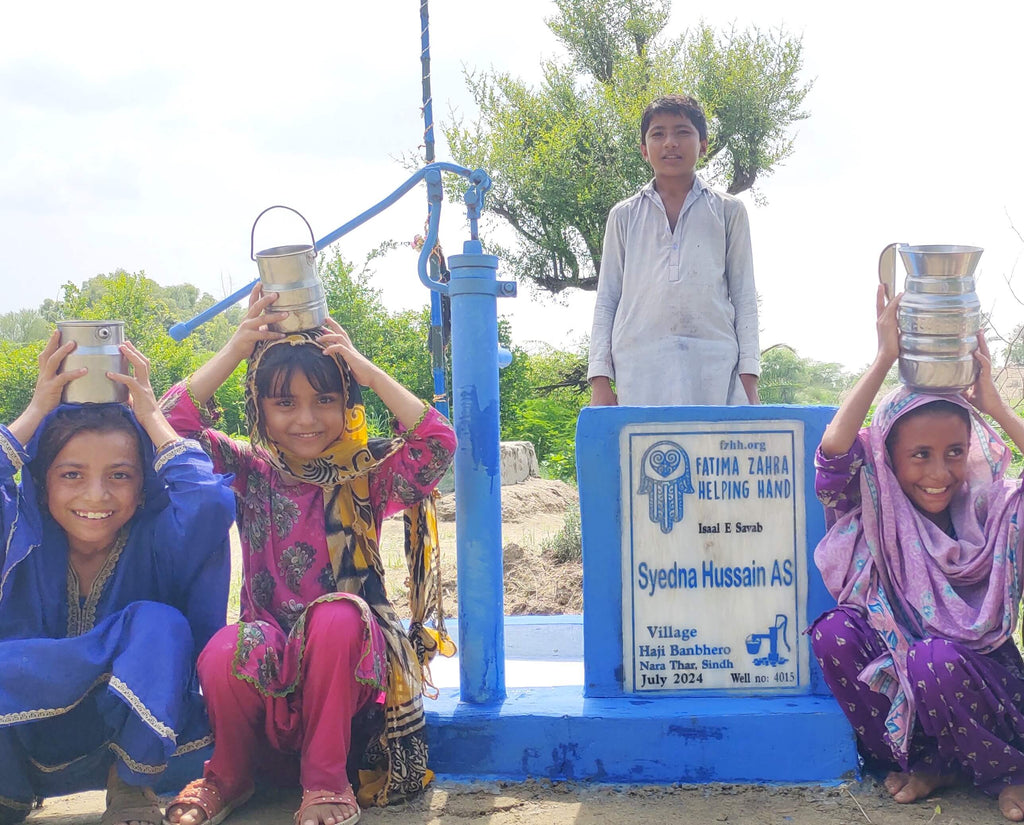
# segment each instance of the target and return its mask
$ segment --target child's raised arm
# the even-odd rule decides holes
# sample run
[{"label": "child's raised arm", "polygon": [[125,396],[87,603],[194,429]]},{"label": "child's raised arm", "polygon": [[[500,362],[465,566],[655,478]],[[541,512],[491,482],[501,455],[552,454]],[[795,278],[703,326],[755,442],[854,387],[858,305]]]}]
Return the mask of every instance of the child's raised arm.
[{"label": "child's raised arm", "polygon": [[288,312],[265,312],[278,297],[276,293],[262,294],[262,284],[257,283],[249,295],[249,310],[230,340],[213,356],[193,373],[189,381],[189,388],[196,401],[202,405],[211,399],[216,391],[227,379],[242,361],[250,357],[256,344],[262,340],[277,340],[286,336],[282,333],[270,330],[266,325],[286,319]]},{"label": "child's raised arm", "polygon": [[114,382],[127,386],[130,394],[130,406],[138,422],[142,426],[153,443],[154,448],[158,450],[161,446],[177,439],[177,434],[165,417],[158,404],[150,382],[150,362],[132,343],[125,341],[119,348],[132,366],[133,375],[108,372],[107,377]]},{"label": "child's raised arm", "polygon": [[320,340],[325,346],[324,353],[340,355],[350,368],[355,379],[362,386],[368,387],[374,391],[403,427],[409,430],[413,429],[423,416],[424,402],[389,375],[370,361],[355,348],[348,334],[334,319],[329,317],[324,325],[333,331],[323,335]]},{"label": "child's raised arm", "polygon": [[11,433],[23,446],[27,445],[47,414],[59,405],[64,387],[73,380],[86,374],[87,369],[83,367],[63,373],[58,373],[63,360],[77,347],[73,340],[60,345],[60,332],[56,329],[52,334],[38,357],[39,370],[35,387],[29,405],[8,428]]},{"label": "child's raised arm", "polygon": [[1016,446],[1018,451],[1024,452],[1024,422],[1005,401],[996,389],[992,376],[991,356],[983,332],[978,332],[978,348],[973,355],[979,366],[979,372],[974,384],[963,395],[981,412],[990,416],[1003,430]]},{"label": "child's raised arm", "polygon": [[828,458],[846,454],[851,449],[873,401],[882,385],[886,376],[899,354],[899,336],[896,313],[901,295],[887,302],[884,287],[879,285],[876,297],[878,349],[875,359],[853,388],[826,429],[821,442],[821,451]]}]

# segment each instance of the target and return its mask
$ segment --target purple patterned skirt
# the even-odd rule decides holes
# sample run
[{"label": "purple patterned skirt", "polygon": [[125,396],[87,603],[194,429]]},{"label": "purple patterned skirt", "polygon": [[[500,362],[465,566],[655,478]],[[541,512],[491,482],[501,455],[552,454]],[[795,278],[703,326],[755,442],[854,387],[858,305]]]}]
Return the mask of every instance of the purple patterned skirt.
[{"label": "purple patterned skirt", "polygon": [[908,656],[908,669],[917,709],[906,765],[895,756],[885,737],[885,720],[891,703],[887,696],[873,691],[857,678],[867,665],[888,651],[882,639],[856,608],[841,606],[825,612],[811,627],[812,646],[826,681],[857,734],[859,748],[865,759],[882,767],[920,773],[959,775],[995,796],[1007,785],[1024,784],[1024,714],[1020,708],[1024,697],[1024,660],[1011,640],[989,654],[980,654],[957,643],[933,637],[913,644]]}]

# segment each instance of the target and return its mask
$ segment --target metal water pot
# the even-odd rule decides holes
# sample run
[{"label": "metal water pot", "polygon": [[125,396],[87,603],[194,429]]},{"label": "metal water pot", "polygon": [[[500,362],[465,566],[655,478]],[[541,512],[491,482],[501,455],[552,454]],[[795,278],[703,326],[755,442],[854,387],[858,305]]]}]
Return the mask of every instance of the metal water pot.
[{"label": "metal water pot", "polygon": [[272,209],[283,208],[293,212],[302,219],[313,238],[311,227],[304,217],[291,207],[276,205],[263,210],[254,221],[251,238],[251,257],[257,264],[264,293],[277,292],[278,298],[269,311],[286,311],[290,314],[282,321],[268,325],[275,331],[286,333],[317,329],[326,321],[328,314],[325,291],[317,273],[315,239],[311,245],[289,245],[270,248],[253,253],[256,224],[262,216]]},{"label": "metal water pot", "polygon": [[102,403],[127,402],[129,393],[127,386],[115,382],[106,377],[107,372],[129,374],[129,362],[119,349],[124,340],[124,322],[109,320],[66,320],[57,322],[62,344],[72,340],[78,345],[64,360],[59,369],[61,373],[87,367],[88,373],[68,383],[62,392],[62,401],[66,403]]},{"label": "metal water pot", "polygon": [[897,312],[900,334],[899,372],[901,381],[910,388],[930,392],[956,392],[967,388],[973,384],[977,374],[977,365],[973,357],[981,324],[981,306],[975,291],[974,272],[984,249],[975,246],[890,244],[882,251],[879,261],[879,277],[890,299],[895,295],[896,257],[897,252],[907,272],[904,293]]}]

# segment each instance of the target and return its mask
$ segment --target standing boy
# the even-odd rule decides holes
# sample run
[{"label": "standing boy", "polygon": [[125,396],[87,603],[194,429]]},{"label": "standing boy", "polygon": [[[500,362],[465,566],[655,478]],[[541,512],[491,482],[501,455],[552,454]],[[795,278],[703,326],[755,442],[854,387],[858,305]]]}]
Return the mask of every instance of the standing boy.
[{"label": "standing boy", "polygon": [[696,173],[697,162],[707,151],[706,115],[694,99],[680,94],[656,98],[644,111],[641,123],[641,154],[653,169],[654,179],[633,196],[613,206],[607,221],[590,347],[588,378],[592,389],[591,405],[718,405],[757,404],[759,364],[758,319],[748,219],[742,201],[711,189]]}]

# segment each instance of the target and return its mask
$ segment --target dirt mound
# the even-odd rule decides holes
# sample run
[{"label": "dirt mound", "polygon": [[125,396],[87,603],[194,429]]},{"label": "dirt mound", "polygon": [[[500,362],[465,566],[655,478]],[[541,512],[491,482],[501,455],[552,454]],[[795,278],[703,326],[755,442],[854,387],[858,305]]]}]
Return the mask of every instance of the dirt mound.
[{"label": "dirt mound", "polygon": [[[544,615],[582,612],[582,566],[578,551],[579,508],[577,491],[572,485],[556,480],[532,478],[524,483],[502,487],[502,538],[505,596],[504,612],[508,615]],[[441,543],[441,572],[446,616],[457,615],[457,588],[455,505],[454,494],[441,496],[438,502],[438,525]],[[403,530],[400,516],[387,521],[383,531],[381,545],[386,567],[389,593],[401,615],[406,616],[408,608],[403,580],[404,559],[402,555]]]},{"label": "dirt mound", "polygon": [[[582,612],[582,568],[579,557],[560,563],[552,545],[562,540],[559,535],[574,512],[578,515],[578,493],[573,486],[561,481],[536,478],[531,478],[525,482],[501,487],[503,559],[506,615],[543,615]],[[457,585],[454,576],[445,575],[444,582],[446,608],[452,615],[456,614]],[[453,494],[442,497],[438,506],[439,520],[451,522],[455,521],[455,502]],[[443,574],[448,570],[454,571],[454,552],[446,552],[449,565],[443,565]]]},{"label": "dirt mound", "polygon": [[[563,514],[568,510],[578,506],[578,494],[573,486],[562,481],[536,478],[532,478],[523,483],[501,487],[502,524],[527,521],[535,518],[539,514]],[[453,493],[440,497],[437,507],[439,521],[455,522],[455,497]]]},{"label": "dirt mound", "polygon": [[582,592],[582,565],[579,559],[562,562],[557,561],[550,547],[524,547],[511,541],[503,546],[504,587],[505,591],[504,611],[506,615],[534,615],[575,614],[582,613],[583,607]]}]

